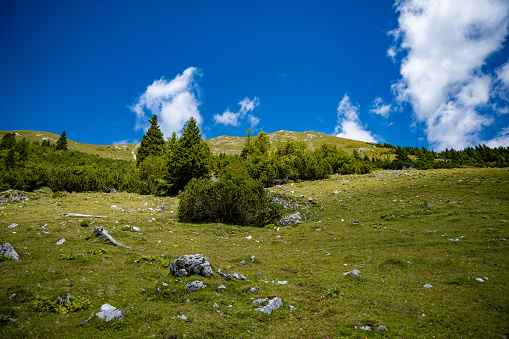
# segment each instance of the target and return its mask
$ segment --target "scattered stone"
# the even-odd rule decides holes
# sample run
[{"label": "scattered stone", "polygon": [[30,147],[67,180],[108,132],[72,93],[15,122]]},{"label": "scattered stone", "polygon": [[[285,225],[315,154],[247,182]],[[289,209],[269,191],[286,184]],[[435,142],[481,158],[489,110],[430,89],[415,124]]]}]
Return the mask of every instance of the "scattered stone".
[{"label": "scattered stone", "polygon": [[250,258],[252,263],[254,263],[255,257],[256,256],[251,256]]},{"label": "scattered stone", "polygon": [[179,276],[182,277],[187,276],[189,275],[185,269],[180,269],[174,273],[175,276]]},{"label": "scattered stone", "polygon": [[348,224],[352,226],[355,225],[359,225],[359,221],[353,221]]},{"label": "scattered stone", "polygon": [[426,284],[422,287],[427,288],[432,288],[434,287],[430,284]]},{"label": "scattered stone", "polygon": [[158,286],[156,286],[155,289],[155,294],[159,294],[160,292],[160,290]]},{"label": "scattered stone", "polygon": [[387,331],[388,330],[385,326],[381,325],[377,327],[377,330],[382,331]]},{"label": "scattered stone", "polygon": [[231,280],[232,278],[232,276],[230,274],[221,272],[220,268],[219,270],[218,268],[218,274],[225,278],[227,280]]},{"label": "scattered stone", "polygon": [[285,216],[281,218],[280,223],[283,226],[289,226],[298,223],[302,221],[302,218],[299,211],[295,213],[288,216]]},{"label": "scattered stone", "polygon": [[479,282],[484,283],[484,280],[481,278],[475,278],[475,280],[477,280]]},{"label": "scattered stone", "polygon": [[18,224],[16,223],[12,223],[12,224],[7,227],[10,228],[14,228],[18,226]]},{"label": "scattered stone", "polygon": [[240,280],[247,280],[247,278],[241,274],[237,273],[233,273],[233,277]]},{"label": "scattered stone", "polygon": [[296,309],[293,305],[289,305],[290,311],[290,312],[294,312]]},{"label": "scattered stone", "polygon": [[162,281],[162,285],[163,287],[167,287],[169,285],[167,283],[163,282]]},{"label": "scattered stone", "polygon": [[252,238],[252,236],[245,237],[247,240],[251,240]]},{"label": "scattered stone", "polygon": [[217,287],[217,291],[220,292],[222,292],[226,290],[227,289],[224,285],[220,285]]},{"label": "scattered stone", "polygon": [[361,270],[354,269],[354,270],[347,272],[344,273],[344,275],[346,275],[351,274],[355,276],[359,276],[361,272],[359,271]]},{"label": "scattered stone", "polygon": [[177,275],[177,272],[183,273],[182,270],[185,270],[188,275],[192,275],[194,274],[208,277],[213,274],[211,267],[206,257],[201,254],[195,254],[193,255],[184,255],[172,262],[170,266],[170,271],[175,275]]},{"label": "scattered stone", "polygon": [[279,285],[283,285],[288,284],[288,281],[277,281],[278,286]]},{"label": "scattered stone", "polygon": [[66,242],[66,239],[64,238],[61,239],[56,242],[56,245],[61,245]]},{"label": "scattered stone", "polygon": [[124,311],[116,308],[108,304],[102,304],[100,312],[96,313],[96,316],[101,319],[106,320],[104,321],[108,322],[114,319],[123,319],[124,313]]},{"label": "scattered stone", "polygon": [[130,230],[134,232],[139,232],[140,230],[141,229],[135,226],[132,226]]},{"label": "scattered stone", "polygon": [[189,292],[197,291],[206,287],[206,285],[200,280],[195,280],[197,281],[192,281],[187,283],[184,288],[186,290],[191,291]]},{"label": "scattered stone", "polygon": [[43,232],[39,232],[36,234],[50,234],[50,232],[42,231]]},{"label": "scattered stone", "polygon": [[106,218],[106,216],[100,216],[92,215],[82,214],[70,213],[66,213],[62,216],[68,217],[72,217],[87,218]]},{"label": "scattered stone", "polygon": [[0,204],[4,204],[2,203],[6,202],[19,201],[17,202],[25,201],[30,201],[30,199],[26,195],[21,192],[19,192],[12,190],[6,190],[8,191],[1,192],[0,200]]},{"label": "scattered stone", "polygon": [[239,263],[243,266],[247,263],[245,262],[247,261],[243,260]]},{"label": "scattered stone", "polygon": [[336,195],[340,193],[336,190],[335,189],[332,193]]},{"label": "scattered stone", "polygon": [[370,331],[371,329],[372,328],[368,325],[362,325],[358,326],[355,326],[355,329],[359,328],[359,329],[367,331]]},{"label": "scattered stone", "polygon": [[112,237],[109,235],[107,230],[105,230],[102,226],[98,226],[93,229],[92,233],[96,236],[103,239],[108,241],[117,246],[130,249],[131,247],[126,246],[118,242]]},{"label": "scattered stone", "polygon": [[10,295],[9,298],[10,300],[14,299],[17,295],[17,293],[14,293]]},{"label": "scattered stone", "polygon": [[216,308],[218,308],[220,306],[216,303],[214,303],[213,307]]},{"label": "scattered stone", "polygon": [[274,309],[275,310],[281,308],[283,305],[282,299],[278,297],[274,297],[276,298],[271,299],[265,306],[254,309],[256,311],[262,312],[267,314],[270,315]]},{"label": "scattered stone", "polygon": [[179,314],[177,317],[183,320],[187,320],[188,318],[183,314]]},{"label": "scattered stone", "polygon": [[249,292],[253,293],[259,290],[260,289],[256,286],[251,288],[250,287]]}]

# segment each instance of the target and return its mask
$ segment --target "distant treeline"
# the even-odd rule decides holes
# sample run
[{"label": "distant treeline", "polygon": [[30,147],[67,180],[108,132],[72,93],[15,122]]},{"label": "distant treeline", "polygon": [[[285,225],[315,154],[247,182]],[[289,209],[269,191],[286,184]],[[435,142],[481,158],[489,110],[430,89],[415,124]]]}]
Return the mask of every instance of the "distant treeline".
[{"label": "distant treeline", "polygon": [[253,137],[250,130],[240,155],[212,154],[203,140],[195,121],[191,119],[180,139],[174,134],[167,142],[162,139],[157,120],[152,118],[151,127],[143,139],[136,162],[105,158],[77,151],[68,150],[64,132],[56,144],[47,140],[29,143],[26,139],[16,140],[14,133],[5,134],[0,143],[0,191],[10,188],[29,191],[49,186],[53,191],[123,191],[144,194],[174,194],[183,189],[192,178],[220,176],[228,169],[241,168],[253,179],[258,180],[266,187],[290,181],[323,179],[334,173],[345,174],[365,174],[377,169],[404,169],[409,168],[424,169],[466,167],[509,167],[509,148],[491,148],[481,145],[459,151],[452,149],[439,152],[430,151],[425,148],[405,147],[396,147],[389,144],[373,144],[377,147],[390,149],[383,152],[355,151],[351,154],[335,145],[325,144],[314,150],[308,149],[305,142],[288,140],[280,142],[272,148],[269,137],[264,131]]}]

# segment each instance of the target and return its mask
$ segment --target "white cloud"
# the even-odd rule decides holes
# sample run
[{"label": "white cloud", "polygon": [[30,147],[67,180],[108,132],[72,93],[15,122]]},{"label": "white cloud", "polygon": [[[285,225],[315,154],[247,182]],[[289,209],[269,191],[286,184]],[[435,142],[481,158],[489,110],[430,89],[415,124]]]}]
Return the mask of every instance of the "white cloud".
[{"label": "white cloud", "polygon": [[[239,119],[243,119],[247,113],[252,112],[259,104],[259,99],[256,97],[252,100],[246,97],[237,104],[241,106],[238,112],[234,113],[228,109],[220,115],[221,114],[214,114],[213,118],[215,122],[225,125],[225,126],[230,125],[235,127],[240,125]],[[260,122],[258,118],[250,114],[248,117],[250,121],[253,126]],[[255,122],[255,124],[252,123]]]},{"label": "white cloud", "polygon": [[135,130],[143,129],[144,130],[148,129],[149,125],[146,111],[158,116],[160,127],[165,137],[169,137],[173,131],[180,134],[185,124],[189,118],[194,117],[198,124],[202,123],[203,119],[199,112],[198,107],[201,104],[197,98],[198,94],[198,89],[196,83],[196,78],[201,77],[202,74],[200,69],[193,67],[188,67],[182,74],[178,74],[175,78],[169,81],[162,78],[153,82],[139,98],[136,104],[130,108],[136,114],[137,120]]},{"label": "white cloud", "polygon": [[250,123],[251,126],[254,127],[260,122],[260,119],[257,117],[252,115],[248,115],[248,119]]},{"label": "white cloud", "polygon": [[353,105],[350,100],[346,93],[343,98],[339,104],[337,110],[337,125],[335,129],[334,134],[338,137],[369,142],[377,142],[374,136],[370,132],[365,130],[361,124],[358,115],[358,107]]},{"label": "white cloud", "polygon": [[509,147],[509,127],[506,127],[499,133],[497,137],[491,140],[482,143],[489,147],[493,148],[502,146],[503,147]]},{"label": "white cloud", "polygon": [[383,100],[379,97],[377,97],[373,102],[373,107],[370,111],[370,113],[372,113],[383,116],[384,118],[388,118],[389,115],[391,110],[391,104],[385,104]]},{"label": "white cloud", "polygon": [[[398,44],[398,48],[392,46],[387,52],[394,60],[395,50],[407,52],[400,69],[402,79],[392,87],[398,101],[410,101],[417,121],[425,124],[428,141],[435,149],[442,149],[446,147],[460,149],[479,142],[479,131],[494,120],[479,113],[482,108],[487,107],[494,90],[492,74],[483,74],[481,69],[490,55],[501,48],[507,34],[509,19],[509,3],[505,0],[401,0],[396,2],[396,8],[400,15],[398,21],[399,27],[390,33]],[[504,81],[506,73],[505,68],[500,71],[499,78]]]}]

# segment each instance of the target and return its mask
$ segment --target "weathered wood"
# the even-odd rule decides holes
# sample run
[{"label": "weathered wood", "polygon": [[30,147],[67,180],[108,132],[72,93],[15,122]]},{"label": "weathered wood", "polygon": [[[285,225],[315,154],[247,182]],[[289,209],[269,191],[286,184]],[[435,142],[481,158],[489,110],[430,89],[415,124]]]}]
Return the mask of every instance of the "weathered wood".
[{"label": "weathered wood", "polygon": [[117,246],[125,248],[131,249],[131,247],[126,246],[118,242],[110,235],[109,235],[107,230],[105,230],[102,226],[98,226],[93,229],[92,233],[96,236],[106,240]]},{"label": "weathered wood", "polygon": [[69,217],[73,217],[90,218],[106,218],[106,216],[101,216],[91,215],[83,214],[69,213],[65,213],[64,216]]}]

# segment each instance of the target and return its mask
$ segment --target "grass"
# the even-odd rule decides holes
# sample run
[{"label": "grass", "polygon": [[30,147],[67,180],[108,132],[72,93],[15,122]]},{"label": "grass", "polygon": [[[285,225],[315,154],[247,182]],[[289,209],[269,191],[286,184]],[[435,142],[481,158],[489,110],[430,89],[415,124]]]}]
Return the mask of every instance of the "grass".
[{"label": "grass", "polygon": [[[88,338],[117,337],[148,337],[327,338],[416,338],[463,337],[492,338],[508,336],[509,298],[508,242],[509,198],[509,173],[507,169],[468,169],[421,171],[381,171],[370,175],[334,176],[327,180],[283,185],[283,189],[270,189],[301,199],[316,198],[319,216],[295,226],[254,228],[220,224],[188,224],[175,222],[177,199],[121,193],[79,193],[53,197],[50,191],[29,193],[31,201],[5,203],[0,210],[0,242],[10,242],[20,255],[20,262],[1,261],[0,304],[0,338],[34,337]],[[217,274],[207,278],[193,276],[177,279],[169,273],[168,264],[182,255],[200,253],[208,258],[214,270],[245,275],[248,281],[226,280]],[[69,293],[89,300],[90,306],[66,314],[37,311],[30,305],[33,300],[64,298]],[[86,319],[106,302],[125,311],[125,319],[105,323],[95,317],[83,326],[74,326]],[[253,297],[281,297],[285,305],[268,316],[254,310]],[[90,231],[97,225],[104,226],[116,240],[132,249],[118,248],[91,237]],[[208,287],[196,292],[185,292],[184,284],[200,278]],[[69,218],[62,215],[69,212],[103,215],[108,218]],[[355,269],[362,271],[359,276],[343,274]],[[227,287],[226,292],[215,292],[220,283]],[[68,241],[59,246],[54,243],[62,237]],[[140,232],[130,232],[132,226],[140,227]],[[256,293],[248,292],[254,286],[260,287]],[[19,224],[15,229],[6,227],[15,222]],[[370,325],[370,331],[355,328]],[[388,331],[375,330],[382,324]],[[189,320],[177,318],[183,313]],[[157,285],[162,293],[154,294]],[[289,281],[281,286],[277,281]]]}]

